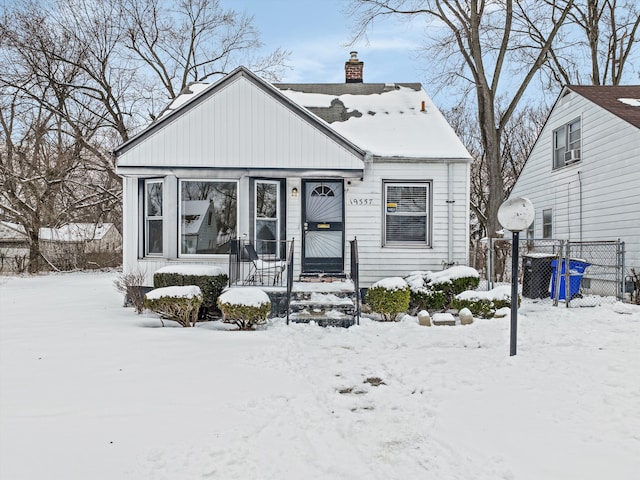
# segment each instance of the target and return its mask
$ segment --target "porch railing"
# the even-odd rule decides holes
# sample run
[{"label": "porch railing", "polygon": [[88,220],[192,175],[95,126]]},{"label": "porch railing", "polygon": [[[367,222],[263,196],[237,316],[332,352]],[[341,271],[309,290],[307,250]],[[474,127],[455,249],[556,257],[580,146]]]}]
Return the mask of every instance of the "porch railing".
[{"label": "porch railing", "polygon": [[283,287],[288,276],[287,259],[287,252],[292,249],[293,240],[260,240],[256,242],[244,239],[234,239],[229,242],[229,286],[242,286],[251,285]]},{"label": "porch railing", "polygon": [[292,239],[289,248],[289,252],[287,257],[286,272],[287,272],[286,295],[287,306],[286,313],[286,324],[289,325],[289,319],[291,296],[292,288],[294,281],[294,243],[295,239]]},{"label": "porch railing", "polygon": [[350,272],[351,280],[353,281],[355,290],[356,310],[356,322],[359,326],[360,319],[361,309],[361,298],[359,284],[359,261],[358,250],[357,237],[354,237],[354,239],[350,241]]}]

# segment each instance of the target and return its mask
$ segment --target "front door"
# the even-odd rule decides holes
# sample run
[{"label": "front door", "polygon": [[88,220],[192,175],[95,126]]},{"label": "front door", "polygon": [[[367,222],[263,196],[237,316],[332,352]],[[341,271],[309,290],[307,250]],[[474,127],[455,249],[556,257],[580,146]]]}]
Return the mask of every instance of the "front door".
[{"label": "front door", "polygon": [[303,189],[302,222],[303,220],[302,269],[303,273],[342,273],[344,264],[344,201],[343,184],[342,180],[319,181],[303,180]]}]

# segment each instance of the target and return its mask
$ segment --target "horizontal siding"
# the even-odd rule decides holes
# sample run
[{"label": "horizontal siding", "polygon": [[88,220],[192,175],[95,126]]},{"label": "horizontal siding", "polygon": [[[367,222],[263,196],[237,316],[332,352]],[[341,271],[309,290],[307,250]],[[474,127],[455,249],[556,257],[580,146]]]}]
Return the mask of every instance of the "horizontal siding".
[{"label": "horizontal siding", "polygon": [[[403,276],[414,270],[441,270],[448,259],[447,163],[415,164],[380,163],[376,162],[365,173],[365,179],[361,182],[354,182],[346,188],[346,239],[358,238],[361,278],[361,282],[365,287],[382,278],[390,276]],[[384,212],[382,186],[383,180],[431,180],[433,189],[432,196],[432,247],[383,247],[382,226]],[[460,163],[453,166],[453,180],[452,184],[454,195],[453,213],[454,221],[452,258],[456,263],[466,264],[468,247],[468,164]],[[370,198],[374,200],[371,206],[348,206],[352,198]]]},{"label": "horizontal siding", "polygon": [[141,166],[168,167],[172,166],[201,167],[269,168],[359,169],[363,167],[361,159],[292,110],[243,77],[237,79],[211,95],[198,105],[171,121],[120,156],[118,162],[119,166]]},{"label": "horizontal siding", "polygon": [[[525,196],[532,201],[536,209],[536,237],[542,237],[542,209],[552,208],[554,212],[554,237],[579,241],[581,233],[583,241],[620,239],[625,241],[627,250],[626,264],[640,269],[640,164],[640,130],[575,93],[571,93],[558,102],[550,116],[510,196]],[[581,162],[552,172],[552,131],[577,117],[582,117]],[[580,203],[580,184],[582,188],[582,209]]]}]

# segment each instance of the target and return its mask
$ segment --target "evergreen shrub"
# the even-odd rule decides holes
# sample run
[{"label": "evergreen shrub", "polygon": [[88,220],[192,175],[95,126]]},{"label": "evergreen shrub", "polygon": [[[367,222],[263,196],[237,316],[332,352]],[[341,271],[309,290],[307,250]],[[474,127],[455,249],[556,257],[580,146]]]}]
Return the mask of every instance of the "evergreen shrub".
[{"label": "evergreen shrub", "polygon": [[411,296],[409,286],[402,278],[396,277],[391,277],[379,281],[374,284],[368,289],[366,297],[366,303],[370,306],[373,311],[381,314],[385,321],[393,321],[399,313],[408,311]]},{"label": "evergreen shrub", "polygon": [[253,287],[247,287],[240,289],[230,289],[220,295],[217,302],[218,306],[222,312],[224,323],[233,323],[241,330],[252,330],[257,325],[266,323],[266,321],[271,309],[271,303],[267,294],[259,288]]},{"label": "evergreen shrub", "polygon": [[166,287],[153,290],[145,295],[144,306],[148,309],[158,314],[165,319],[174,320],[184,327],[189,327],[195,325],[203,299],[200,289],[196,286],[180,286],[178,287]]},{"label": "evergreen shrub", "polygon": [[[203,300],[199,315],[199,319],[205,319],[208,314],[212,313],[216,310],[217,300],[219,296],[228,283],[228,278],[227,274],[218,269],[206,266],[203,266],[203,272],[210,272],[216,274],[197,274],[197,269],[192,273],[186,273],[189,271],[180,272],[180,267],[165,267],[155,272],[153,278],[154,288],[160,288],[172,286],[181,286],[194,285],[199,287],[202,293]],[[189,266],[192,270],[199,266]]]}]

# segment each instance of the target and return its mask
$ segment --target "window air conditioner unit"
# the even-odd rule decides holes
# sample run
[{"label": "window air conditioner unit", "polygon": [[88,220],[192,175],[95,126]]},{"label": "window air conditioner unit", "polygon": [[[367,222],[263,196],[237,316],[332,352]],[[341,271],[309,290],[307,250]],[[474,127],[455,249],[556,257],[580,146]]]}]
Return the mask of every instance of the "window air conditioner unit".
[{"label": "window air conditioner unit", "polygon": [[580,149],[571,149],[573,150],[568,150],[565,154],[564,161],[565,159],[565,164],[569,164],[574,163],[580,160]]}]

